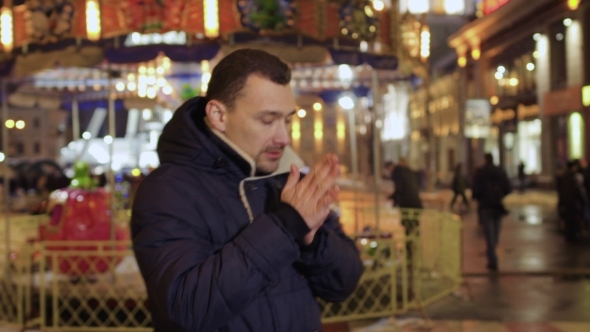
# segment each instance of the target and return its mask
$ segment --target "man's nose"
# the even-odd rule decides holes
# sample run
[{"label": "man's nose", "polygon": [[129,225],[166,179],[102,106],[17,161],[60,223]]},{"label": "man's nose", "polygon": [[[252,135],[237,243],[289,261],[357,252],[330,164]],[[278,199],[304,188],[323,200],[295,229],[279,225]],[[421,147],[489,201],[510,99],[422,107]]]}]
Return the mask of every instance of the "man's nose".
[{"label": "man's nose", "polygon": [[288,126],[284,125],[281,125],[277,130],[274,137],[274,142],[275,144],[285,146],[290,144],[291,138],[290,138]]}]

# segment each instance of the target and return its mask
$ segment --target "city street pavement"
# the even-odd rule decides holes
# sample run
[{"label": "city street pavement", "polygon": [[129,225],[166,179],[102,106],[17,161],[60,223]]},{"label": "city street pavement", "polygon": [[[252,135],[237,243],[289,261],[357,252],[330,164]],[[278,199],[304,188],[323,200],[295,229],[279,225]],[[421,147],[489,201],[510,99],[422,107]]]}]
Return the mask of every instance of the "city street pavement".
[{"label": "city street pavement", "polygon": [[[477,220],[474,206],[460,214],[463,221],[463,260],[462,265],[464,284],[454,294],[426,307],[423,313],[415,311],[397,317],[325,326],[327,332],[346,331],[417,331],[429,327],[434,331],[537,332],[567,332],[590,331],[590,243],[567,244],[559,230],[555,209],[556,198],[554,193],[537,191],[523,194],[515,193],[505,199],[511,214],[504,219],[498,251],[499,261],[499,272],[490,272],[486,268],[485,244],[483,234]],[[424,195],[427,207],[447,210],[452,195],[448,190]],[[373,199],[363,195],[365,204]],[[343,197],[351,196],[345,189]],[[382,199],[381,205],[391,204]]]}]

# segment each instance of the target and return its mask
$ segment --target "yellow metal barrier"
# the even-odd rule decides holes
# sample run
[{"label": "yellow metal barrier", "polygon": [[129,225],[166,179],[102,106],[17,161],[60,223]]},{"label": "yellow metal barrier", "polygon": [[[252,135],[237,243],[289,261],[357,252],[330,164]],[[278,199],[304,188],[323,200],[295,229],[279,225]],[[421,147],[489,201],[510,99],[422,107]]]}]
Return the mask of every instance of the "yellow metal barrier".
[{"label": "yellow metal barrier", "polygon": [[[379,225],[363,223],[364,235],[358,237],[357,241],[365,267],[365,271],[353,295],[341,304],[323,303],[323,318],[325,322],[346,321],[394,315],[425,306],[453,292],[461,284],[461,224],[459,218],[449,214],[431,210],[418,210],[385,208],[379,215]],[[363,220],[376,220],[373,208],[360,211]]]},{"label": "yellow metal barrier", "polygon": [[[24,326],[26,321],[33,320],[36,315],[33,308],[31,280],[32,276],[32,262],[33,256],[27,239],[35,237],[37,233],[37,227],[41,216],[17,215],[10,215],[8,219],[10,224],[18,227],[18,231],[16,235],[10,234],[7,236],[5,227],[0,228],[0,239],[2,239],[0,246],[0,325],[20,327]],[[2,216],[6,223],[6,216]]]},{"label": "yellow metal barrier", "polygon": [[145,287],[132,252],[129,242],[113,242],[109,241],[76,243],[69,242],[43,242],[40,269],[45,275],[39,284],[42,330],[47,331],[95,331],[119,329],[142,331],[151,331],[150,324],[151,319],[147,303]]},{"label": "yellow metal barrier", "polygon": [[[11,246],[12,253],[7,253],[4,246],[0,246],[0,325],[35,326],[44,331],[109,331],[118,330],[151,331],[151,321],[144,282],[141,277],[129,242],[47,242]],[[461,282],[461,264],[460,255],[461,227],[460,220],[452,215],[429,210],[402,210],[389,208],[381,211],[379,229],[368,223],[363,224],[364,232],[355,238],[365,267],[365,271],[353,295],[342,303],[323,303],[323,322],[344,321],[393,315],[424,306],[452,292]],[[364,220],[375,220],[374,209],[367,208],[360,211]]]}]

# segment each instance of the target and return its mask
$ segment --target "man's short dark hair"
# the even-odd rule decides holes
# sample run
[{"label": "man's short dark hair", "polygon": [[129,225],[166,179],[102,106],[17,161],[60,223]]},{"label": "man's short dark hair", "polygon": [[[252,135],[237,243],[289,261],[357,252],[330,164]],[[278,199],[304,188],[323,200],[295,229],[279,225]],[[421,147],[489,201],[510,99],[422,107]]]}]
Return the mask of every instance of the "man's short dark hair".
[{"label": "man's short dark hair", "polygon": [[248,78],[252,74],[257,74],[270,80],[275,83],[283,85],[289,84],[291,77],[291,71],[288,65],[277,57],[261,50],[251,49],[240,49],[229,54],[218,63],[213,70],[210,79],[206,96],[210,100],[215,99],[224,103],[229,109],[233,108],[236,99],[243,88]]},{"label": "man's short dark hair", "polygon": [[490,165],[494,165],[494,159],[492,154],[490,153],[486,153],[484,156],[485,163]]}]

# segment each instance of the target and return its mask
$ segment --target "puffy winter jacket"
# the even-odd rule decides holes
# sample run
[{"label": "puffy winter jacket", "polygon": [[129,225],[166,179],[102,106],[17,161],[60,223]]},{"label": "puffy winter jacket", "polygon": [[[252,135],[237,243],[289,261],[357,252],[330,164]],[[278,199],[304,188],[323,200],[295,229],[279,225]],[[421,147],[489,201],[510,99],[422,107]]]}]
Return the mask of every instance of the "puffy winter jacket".
[{"label": "puffy winter jacket", "polygon": [[205,125],[204,98],[193,98],[179,108],[164,129],[158,144],[158,153],[161,165],[141,183],[135,200],[132,213],[133,248],[146,285],[155,332],[190,331],[194,332],[229,331],[287,331],[300,332],[321,330],[320,309],[315,297],[331,301],[342,301],[352,293],[362,272],[362,265],[355,244],[345,236],[335,215],[331,214],[321,228],[310,246],[300,246],[296,240],[309,231],[300,215],[290,206],[280,202],[280,193],[288,175],[283,173],[294,160],[292,151],[287,148],[278,172],[270,176],[255,177],[253,166],[231,142]]}]

